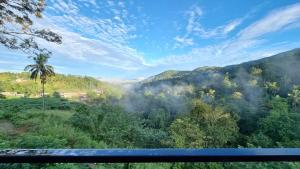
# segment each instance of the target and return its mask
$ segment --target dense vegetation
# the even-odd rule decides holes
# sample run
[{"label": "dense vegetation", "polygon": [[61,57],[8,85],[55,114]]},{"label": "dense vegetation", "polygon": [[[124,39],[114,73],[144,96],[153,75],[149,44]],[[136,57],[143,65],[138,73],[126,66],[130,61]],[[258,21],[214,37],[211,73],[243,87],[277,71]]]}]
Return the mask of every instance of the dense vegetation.
[{"label": "dense vegetation", "polygon": [[[85,76],[85,77],[70,75],[57,74],[53,77],[47,79],[47,84],[45,85],[45,89],[46,95],[51,95],[61,93],[74,93],[74,95],[82,93],[86,93],[90,95],[96,94],[97,92],[102,94],[103,97],[115,97],[120,98],[123,92],[117,87],[113,85],[103,82],[99,81],[94,78]],[[13,92],[21,94],[24,94],[25,97],[29,97],[40,96],[42,86],[39,80],[33,81],[35,80],[30,80],[30,76],[29,73],[15,73],[5,72],[0,74],[0,92]]]},{"label": "dense vegetation", "polygon": [[[300,50],[297,49],[268,58],[233,66],[221,68],[200,68],[193,71],[186,71],[182,72],[170,71],[148,79],[135,86],[122,95],[112,95],[100,98],[91,94],[87,97],[94,97],[87,102],[70,101],[55,94],[46,98],[46,112],[42,111],[42,99],[26,97],[20,98],[1,98],[0,103],[0,148],[164,148],[183,147],[188,148],[227,147],[300,147],[300,80],[299,76]],[[229,168],[300,168],[300,164],[296,163],[177,163],[175,164],[130,164],[129,168],[212,168],[216,169]],[[113,88],[92,78],[59,75],[50,79],[46,86],[46,92],[50,93],[56,91],[83,91],[96,90],[106,85],[104,91],[109,90],[116,92],[116,88]],[[38,93],[41,87],[33,81],[24,81],[16,83],[16,79],[28,79],[28,74],[1,73],[1,91],[9,91]],[[0,168],[125,168],[129,165],[117,164],[46,164],[21,164],[12,164],[8,165],[1,165]]]}]

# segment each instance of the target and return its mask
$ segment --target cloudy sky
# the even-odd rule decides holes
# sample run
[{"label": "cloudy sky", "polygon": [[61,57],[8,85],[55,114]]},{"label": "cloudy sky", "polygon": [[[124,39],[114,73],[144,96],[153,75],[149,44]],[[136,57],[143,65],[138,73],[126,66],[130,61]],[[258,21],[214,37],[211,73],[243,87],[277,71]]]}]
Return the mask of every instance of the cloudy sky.
[{"label": "cloudy sky", "polygon": [[[148,77],[166,70],[191,70],[201,66],[223,66],[266,57],[284,51],[300,47],[300,5],[299,0],[200,0],[130,0],[126,1],[98,0],[47,0],[47,5],[43,19],[38,19],[35,23],[37,27],[49,28],[61,35],[64,42],[60,45],[52,44],[41,41],[43,45],[53,52],[50,62],[59,73],[82,75],[87,75],[109,79],[128,79]],[[0,47],[0,71],[10,71],[19,72],[31,61],[27,56],[19,52]]]}]

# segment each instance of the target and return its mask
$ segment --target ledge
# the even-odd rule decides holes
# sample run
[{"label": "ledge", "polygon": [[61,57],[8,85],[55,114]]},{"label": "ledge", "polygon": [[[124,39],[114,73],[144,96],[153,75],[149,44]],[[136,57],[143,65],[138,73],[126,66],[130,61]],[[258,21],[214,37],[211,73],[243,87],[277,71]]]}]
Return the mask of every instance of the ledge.
[{"label": "ledge", "polygon": [[0,163],[108,163],[151,162],[254,162],[283,161],[300,161],[300,148],[219,148],[197,149],[174,149],[169,149],[10,149],[0,150]]}]

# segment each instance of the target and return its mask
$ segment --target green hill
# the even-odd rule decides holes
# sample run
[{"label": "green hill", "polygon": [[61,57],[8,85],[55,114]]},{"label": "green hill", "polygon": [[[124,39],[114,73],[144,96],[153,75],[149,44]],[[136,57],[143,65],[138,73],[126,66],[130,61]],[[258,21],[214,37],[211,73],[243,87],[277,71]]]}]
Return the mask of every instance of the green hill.
[{"label": "green hill", "polygon": [[[121,97],[122,92],[117,86],[104,82],[98,80],[94,78],[86,76],[64,75],[60,74],[56,74],[56,76],[49,78],[45,86],[45,90],[48,95],[52,95],[54,92],[58,92],[62,94],[66,95],[66,97],[74,97],[87,94],[88,93],[95,93],[100,95]],[[4,72],[0,74],[0,91],[5,93],[9,95],[26,96],[38,96],[41,91],[41,85],[39,79],[35,80],[31,80],[28,73],[16,73]]]},{"label": "green hill", "polygon": [[[173,85],[176,85],[184,83],[187,84],[192,84],[199,87],[214,87],[219,88],[223,81],[225,77],[234,82],[236,82],[238,86],[243,80],[247,81],[259,78],[260,82],[277,82],[280,86],[280,92],[284,93],[294,85],[299,85],[300,83],[299,72],[300,74],[300,49],[296,49],[289,51],[285,52],[269,57],[254,61],[247,62],[236,65],[234,65],[223,67],[201,67],[196,69],[192,71],[167,71],[146,79],[140,83],[141,87],[154,86],[166,83]],[[263,85],[262,83],[258,83],[257,85]]]},{"label": "green hill", "polygon": [[[223,106],[229,111],[236,113],[240,119],[240,128],[243,133],[248,133],[253,131],[257,120],[266,115],[270,108],[270,100],[274,97],[281,97],[288,100],[290,105],[294,105],[293,109],[297,110],[300,98],[299,91],[300,87],[300,49],[295,49],[290,51],[285,52],[269,57],[257,60],[224,67],[204,67],[198,68],[192,71],[167,71],[142,81],[135,89],[135,93],[144,93],[144,99],[138,99],[150,104],[145,109],[155,109],[156,104],[163,105],[166,110],[171,111],[172,114],[177,114],[181,112],[188,112],[190,108],[190,102],[199,99],[211,105]],[[251,126],[254,128],[248,127],[244,126]]]}]

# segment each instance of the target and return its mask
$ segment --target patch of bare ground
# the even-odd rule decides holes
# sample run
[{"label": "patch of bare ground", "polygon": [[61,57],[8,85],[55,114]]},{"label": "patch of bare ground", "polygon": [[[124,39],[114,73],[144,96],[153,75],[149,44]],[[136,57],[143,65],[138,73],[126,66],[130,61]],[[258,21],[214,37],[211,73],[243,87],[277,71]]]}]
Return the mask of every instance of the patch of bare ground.
[{"label": "patch of bare ground", "polygon": [[17,127],[19,128],[15,127],[15,125],[13,123],[7,120],[0,120],[0,132],[5,134],[8,135],[14,135],[26,132],[28,129],[28,127],[27,126]]}]

